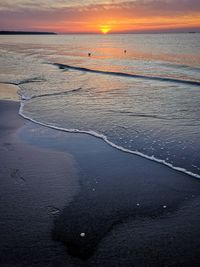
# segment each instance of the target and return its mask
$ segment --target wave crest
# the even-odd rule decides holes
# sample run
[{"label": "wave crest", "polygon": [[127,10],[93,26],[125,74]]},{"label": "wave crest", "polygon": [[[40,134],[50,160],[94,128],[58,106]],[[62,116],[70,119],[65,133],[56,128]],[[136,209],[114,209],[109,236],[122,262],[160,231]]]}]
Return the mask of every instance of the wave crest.
[{"label": "wave crest", "polygon": [[60,69],[70,69],[74,70],[87,72],[94,73],[102,74],[107,75],[113,75],[117,76],[133,78],[137,78],[141,79],[158,81],[165,82],[177,83],[186,84],[197,86],[200,86],[200,81],[189,80],[185,80],[173,78],[164,77],[154,76],[147,76],[143,75],[135,74],[120,72],[107,71],[91,69],[87,68],[81,67],[72,66],[58,63],[50,63],[52,64]]}]

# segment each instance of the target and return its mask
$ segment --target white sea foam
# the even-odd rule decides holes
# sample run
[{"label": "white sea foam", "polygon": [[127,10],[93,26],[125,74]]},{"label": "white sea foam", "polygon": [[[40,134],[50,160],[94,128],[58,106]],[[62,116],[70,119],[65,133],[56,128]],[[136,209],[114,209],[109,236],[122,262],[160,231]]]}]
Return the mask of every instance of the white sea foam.
[{"label": "white sea foam", "polygon": [[152,160],[159,163],[171,168],[177,171],[182,172],[186,174],[199,179],[200,177],[200,175],[199,175],[187,170],[187,169],[180,167],[172,165],[174,164],[169,163],[164,160],[157,158],[154,155],[150,156],[149,156],[138,151],[134,151],[115,144],[109,140],[108,140],[107,136],[104,135],[91,130],[85,131],[86,130],[73,129],[69,129],[52,125],[50,124],[41,122],[29,117],[23,113],[23,108],[25,104],[25,102],[27,101],[23,100],[21,102],[19,113],[22,117],[35,123],[43,126],[51,128],[57,130],[66,132],[75,133],[87,134],[103,140],[108,144],[113,147],[123,152],[140,156],[149,160]]},{"label": "white sea foam", "polygon": [[[107,54],[104,38],[92,36],[92,42],[97,48],[91,58],[87,60],[88,47],[91,47],[91,42],[80,36],[73,37],[67,36],[52,39],[40,37],[36,40],[22,40],[23,45],[19,46],[15,39],[11,40],[3,37],[1,46],[5,72],[0,75],[1,81],[19,86],[21,89],[19,93],[23,94],[22,99],[21,115],[38,124],[52,128],[68,132],[89,134],[103,140],[108,144],[124,152],[134,154],[163,164],[169,167],[188,174],[199,179],[198,156],[199,144],[198,139],[199,125],[198,121],[199,99],[198,94],[200,83],[198,72],[199,61],[196,56],[198,52],[199,36],[172,35],[150,36],[137,36],[131,35],[124,39],[119,36],[109,36],[111,43],[117,40],[119,53],[121,48],[122,54],[119,58],[113,53]],[[77,124],[76,129],[66,129],[43,123],[32,119],[32,113],[27,113],[23,105],[29,105],[28,101],[33,98],[39,98],[29,102],[31,107],[38,111],[43,110],[48,115],[47,109],[55,111],[51,114],[55,122],[58,117],[67,124],[67,117]],[[95,131],[80,131],[85,124],[89,125],[85,129],[91,129]],[[135,138],[128,143],[124,135]],[[143,146],[142,149],[132,147],[135,141],[138,146]],[[114,141],[110,135],[116,136],[121,141]],[[125,46],[128,52],[126,56],[122,53]],[[102,127],[108,131],[114,129],[108,134],[103,132]],[[147,150],[151,152],[154,156],[147,156]],[[101,117],[101,125],[95,122]],[[176,58],[170,51],[176,51]],[[183,165],[178,161],[185,162],[189,165]],[[164,157],[158,154],[159,152],[167,155]],[[132,57],[136,50],[138,56]],[[178,45],[181,41],[182,45],[180,50]],[[71,47],[75,48],[71,56]],[[182,166],[187,169],[180,168],[173,165]],[[58,64],[54,65],[55,57]],[[14,70],[8,73],[7,69]],[[38,42],[42,38],[42,43]],[[70,93],[68,97],[64,95]],[[59,41],[59,45],[55,46]]]}]

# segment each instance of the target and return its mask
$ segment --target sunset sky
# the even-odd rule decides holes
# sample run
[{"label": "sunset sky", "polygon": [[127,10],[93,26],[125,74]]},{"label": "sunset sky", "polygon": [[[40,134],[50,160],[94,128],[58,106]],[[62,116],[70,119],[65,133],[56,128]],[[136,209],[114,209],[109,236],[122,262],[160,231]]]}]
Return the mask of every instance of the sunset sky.
[{"label": "sunset sky", "polygon": [[134,0],[130,1],[116,0],[111,1],[105,0],[87,0],[83,1],[77,0],[48,0],[44,1],[36,0],[0,0],[0,30],[23,30],[46,31],[53,31],[63,33],[69,33],[106,32],[137,32],[188,31],[200,31],[200,0]]}]

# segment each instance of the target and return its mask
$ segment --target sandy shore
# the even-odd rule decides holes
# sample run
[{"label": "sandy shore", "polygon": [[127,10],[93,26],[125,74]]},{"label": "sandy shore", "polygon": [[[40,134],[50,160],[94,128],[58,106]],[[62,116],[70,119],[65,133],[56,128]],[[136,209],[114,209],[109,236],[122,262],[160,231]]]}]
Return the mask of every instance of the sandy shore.
[{"label": "sandy shore", "polygon": [[0,222],[0,266],[124,266],[199,266],[200,256],[199,252],[200,242],[200,185],[198,180],[157,163],[116,150],[99,139],[87,135],[66,133],[53,130],[34,124],[23,119],[18,115],[19,103],[7,101],[0,101],[0,110],[2,115],[0,119],[0,155],[1,159],[0,180],[1,195],[0,208],[1,215]]},{"label": "sandy shore", "polygon": [[0,208],[1,215],[0,222],[0,266],[66,266],[67,259],[64,246],[53,241],[51,233],[54,219],[68,202],[72,201],[73,196],[79,191],[77,172],[74,159],[70,154],[52,150],[47,150],[34,146],[28,145],[18,138],[18,132],[21,128],[26,127],[27,122],[18,115],[19,103],[15,102],[0,101],[0,110],[1,114],[0,125],[1,130],[0,139],[0,156],[1,160],[0,177],[0,197],[1,195]]},{"label": "sandy shore", "polygon": [[0,82],[0,99],[3,100],[15,101],[19,101],[19,98],[20,100],[18,93],[17,95],[18,88],[17,86],[9,84],[1,84]]}]

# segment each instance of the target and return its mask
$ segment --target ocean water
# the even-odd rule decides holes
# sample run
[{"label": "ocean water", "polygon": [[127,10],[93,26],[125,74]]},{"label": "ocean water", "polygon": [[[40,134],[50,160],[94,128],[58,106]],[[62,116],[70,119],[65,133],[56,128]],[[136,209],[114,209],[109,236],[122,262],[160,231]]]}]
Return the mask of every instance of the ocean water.
[{"label": "ocean water", "polygon": [[[200,74],[200,34],[189,34],[153,34],[91,35],[7,36],[0,36],[0,83],[18,84],[21,100],[20,114],[25,117],[35,122],[58,130],[87,133],[98,137],[118,149],[157,161],[177,170],[182,171],[197,178],[200,178]],[[91,53],[90,58],[87,53]]]}]

